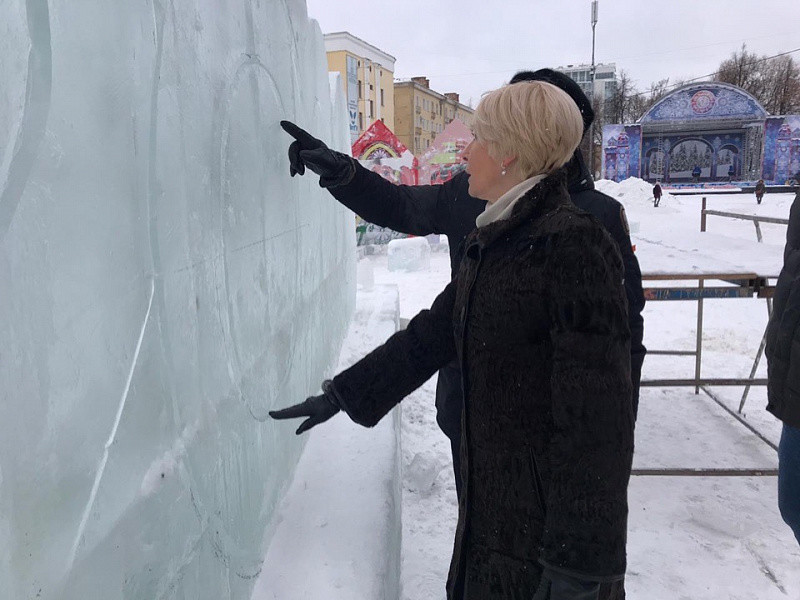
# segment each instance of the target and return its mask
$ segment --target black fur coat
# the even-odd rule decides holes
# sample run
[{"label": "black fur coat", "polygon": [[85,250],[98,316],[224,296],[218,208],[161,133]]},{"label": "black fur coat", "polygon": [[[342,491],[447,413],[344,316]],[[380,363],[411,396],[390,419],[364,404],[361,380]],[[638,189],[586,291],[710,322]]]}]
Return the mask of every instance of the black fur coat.
[{"label": "black fur coat", "polygon": [[627,492],[633,449],[629,335],[621,258],[614,242],[595,218],[577,209],[569,200],[563,172],[547,178],[518,201],[510,218],[475,230],[466,240],[465,256],[457,276],[428,309],[420,313],[382,346],[333,379],[331,390],[352,420],[369,427],[456,355],[461,363],[465,393],[462,423],[462,472],[464,484],[448,586],[449,600],[532,599],[545,567],[595,581],[618,581],[625,572]]}]

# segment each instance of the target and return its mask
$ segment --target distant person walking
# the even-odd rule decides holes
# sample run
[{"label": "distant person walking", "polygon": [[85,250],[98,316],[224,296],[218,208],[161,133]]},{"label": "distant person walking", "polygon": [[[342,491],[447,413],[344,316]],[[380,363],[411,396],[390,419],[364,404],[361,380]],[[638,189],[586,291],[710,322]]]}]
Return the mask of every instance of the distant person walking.
[{"label": "distant person walking", "polygon": [[695,183],[699,182],[702,171],[699,165],[695,165],[692,171],[692,178]]},{"label": "distant person walking", "polygon": [[759,179],[755,186],[755,193],[756,199],[758,204],[761,204],[763,197],[765,193],[765,184],[763,179]]},{"label": "distant person walking", "polygon": [[653,188],[654,207],[658,207],[662,196],[662,189],[658,180]]},{"label": "distant person walking", "polygon": [[[778,504],[782,517],[789,526],[800,544],[800,353],[796,350],[800,339],[800,191],[798,191],[791,207],[784,253],[784,263],[775,290],[773,311],[768,324],[767,334],[766,355],[768,362],[768,410],[784,423],[779,446]],[[795,177],[800,178],[799,171]]]}]

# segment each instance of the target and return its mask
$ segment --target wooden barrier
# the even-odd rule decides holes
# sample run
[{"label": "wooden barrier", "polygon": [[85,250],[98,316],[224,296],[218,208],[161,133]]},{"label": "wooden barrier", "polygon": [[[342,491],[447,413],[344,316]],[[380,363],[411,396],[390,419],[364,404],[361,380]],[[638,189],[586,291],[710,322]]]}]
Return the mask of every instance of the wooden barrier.
[{"label": "wooden barrier", "polygon": [[743,220],[749,220],[753,222],[755,227],[758,243],[762,242],[762,235],[760,225],[761,222],[777,224],[788,225],[788,219],[755,215],[709,210],[707,208],[707,198],[703,195],[701,207],[701,224],[700,231],[705,233],[707,222],[707,215],[718,216]]}]

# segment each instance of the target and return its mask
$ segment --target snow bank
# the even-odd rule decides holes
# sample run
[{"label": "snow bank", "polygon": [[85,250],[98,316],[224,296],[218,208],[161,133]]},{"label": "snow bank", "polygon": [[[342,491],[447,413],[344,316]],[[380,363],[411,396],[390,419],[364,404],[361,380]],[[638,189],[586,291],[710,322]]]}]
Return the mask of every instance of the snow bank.
[{"label": "snow bank", "polygon": [[[401,412],[399,407],[369,430],[355,424],[342,413],[311,431],[292,483],[277,513],[277,528],[271,537],[262,572],[253,592],[252,600],[301,600],[310,599],[341,600],[398,600],[400,592],[401,515],[400,434]],[[399,324],[398,286],[385,284],[359,288],[356,312],[344,343],[337,372],[347,368],[395,332]],[[360,261],[359,270],[371,266],[368,261]]]},{"label": "snow bank", "polygon": [[388,245],[388,269],[391,271],[401,271],[414,272],[418,271],[429,270],[431,249],[429,242],[425,237],[416,237],[412,238],[391,240]]},{"label": "snow bank", "polygon": [[[626,205],[630,202],[653,203],[653,194],[652,192],[654,185],[642,179],[632,177],[619,182],[603,179],[595,181],[595,187],[600,191],[621,201]],[[668,201],[675,197],[665,191],[662,193],[662,201]]]}]

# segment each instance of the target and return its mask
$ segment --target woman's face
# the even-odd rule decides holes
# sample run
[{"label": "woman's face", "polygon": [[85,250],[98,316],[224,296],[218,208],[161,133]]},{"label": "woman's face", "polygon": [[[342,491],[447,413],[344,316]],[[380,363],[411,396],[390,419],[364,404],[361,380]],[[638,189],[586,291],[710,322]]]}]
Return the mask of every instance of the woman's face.
[{"label": "woman's face", "polygon": [[466,170],[469,175],[469,192],[471,196],[493,203],[512,187],[510,174],[502,175],[503,168],[500,163],[490,156],[485,144],[475,138],[463,151],[462,158],[467,164]]}]

